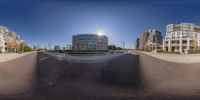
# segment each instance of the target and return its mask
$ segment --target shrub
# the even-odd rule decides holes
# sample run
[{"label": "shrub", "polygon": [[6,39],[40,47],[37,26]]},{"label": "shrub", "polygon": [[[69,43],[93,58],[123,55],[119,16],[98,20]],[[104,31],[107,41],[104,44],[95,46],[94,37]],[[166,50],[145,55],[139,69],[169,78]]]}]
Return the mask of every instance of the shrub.
[{"label": "shrub", "polygon": [[144,48],[143,51],[147,52],[151,52],[150,51],[148,48]]},{"label": "shrub", "polygon": [[200,50],[198,49],[190,49],[192,50],[188,50],[188,54],[196,54],[200,53]]},{"label": "shrub", "polygon": [[173,54],[182,54],[179,52],[171,52],[173,51],[169,52],[164,50],[159,50],[156,52],[160,53]]}]

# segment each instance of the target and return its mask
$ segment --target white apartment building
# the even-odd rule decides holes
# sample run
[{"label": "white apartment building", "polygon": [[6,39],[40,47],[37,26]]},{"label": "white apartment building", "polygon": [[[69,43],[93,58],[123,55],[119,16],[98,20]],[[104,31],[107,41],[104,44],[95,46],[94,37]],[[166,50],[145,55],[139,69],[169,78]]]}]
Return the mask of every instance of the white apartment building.
[{"label": "white apartment building", "polygon": [[16,49],[15,46],[20,44],[20,39],[19,35],[18,35],[14,32],[9,30],[9,29],[5,27],[0,25],[0,52],[5,53],[3,52],[12,51],[16,51],[17,47]]},{"label": "white apartment building", "polygon": [[2,33],[0,33],[0,52],[3,52],[1,53],[5,52],[5,41]]},{"label": "white apartment building", "polygon": [[174,52],[187,53],[187,51],[191,49],[200,47],[200,26],[198,26],[192,23],[181,23],[176,25],[174,24],[170,24],[166,26],[166,35],[164,40],[163,41],[163,50],[165,50],[171,52],[171,51]]}]

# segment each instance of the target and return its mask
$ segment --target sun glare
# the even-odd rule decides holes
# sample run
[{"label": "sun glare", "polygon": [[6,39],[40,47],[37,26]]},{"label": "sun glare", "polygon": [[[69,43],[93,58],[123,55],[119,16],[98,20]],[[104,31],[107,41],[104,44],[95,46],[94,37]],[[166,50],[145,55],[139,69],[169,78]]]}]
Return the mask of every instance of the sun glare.
[{"label": "sun glare", "polygon": [[104,34],[100,32],[96,33],[99,35],[103,35]]}]

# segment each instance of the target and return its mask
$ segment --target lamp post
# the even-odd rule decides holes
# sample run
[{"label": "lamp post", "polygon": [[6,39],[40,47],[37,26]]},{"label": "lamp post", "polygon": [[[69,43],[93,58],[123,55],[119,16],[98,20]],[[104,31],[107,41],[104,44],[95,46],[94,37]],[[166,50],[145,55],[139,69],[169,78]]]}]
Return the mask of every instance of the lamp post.
[{"label": "lamp post", "polygon": [[122,43],[121,41],[122,45],[123,49],[124,49],[125,44],[124,40]]},{"label": "lamp post", "polygon": [[51,50],[51,47],[52,43],[47,44],[49,45],[49,50]]}]

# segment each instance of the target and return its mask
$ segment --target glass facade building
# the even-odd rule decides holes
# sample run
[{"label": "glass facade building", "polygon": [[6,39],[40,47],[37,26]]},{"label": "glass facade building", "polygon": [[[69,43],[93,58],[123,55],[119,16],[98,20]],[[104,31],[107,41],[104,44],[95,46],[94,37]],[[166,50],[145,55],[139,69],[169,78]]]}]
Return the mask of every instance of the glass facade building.
[{"label": "glass facade building", "polygon": [[75,51],[102,51],[107,50],[108,42],[108,37],[104,35],[93,34],[89,34],[89,33],[87,34],[83,34],[73,35],[72,38],[72,50]]}]

